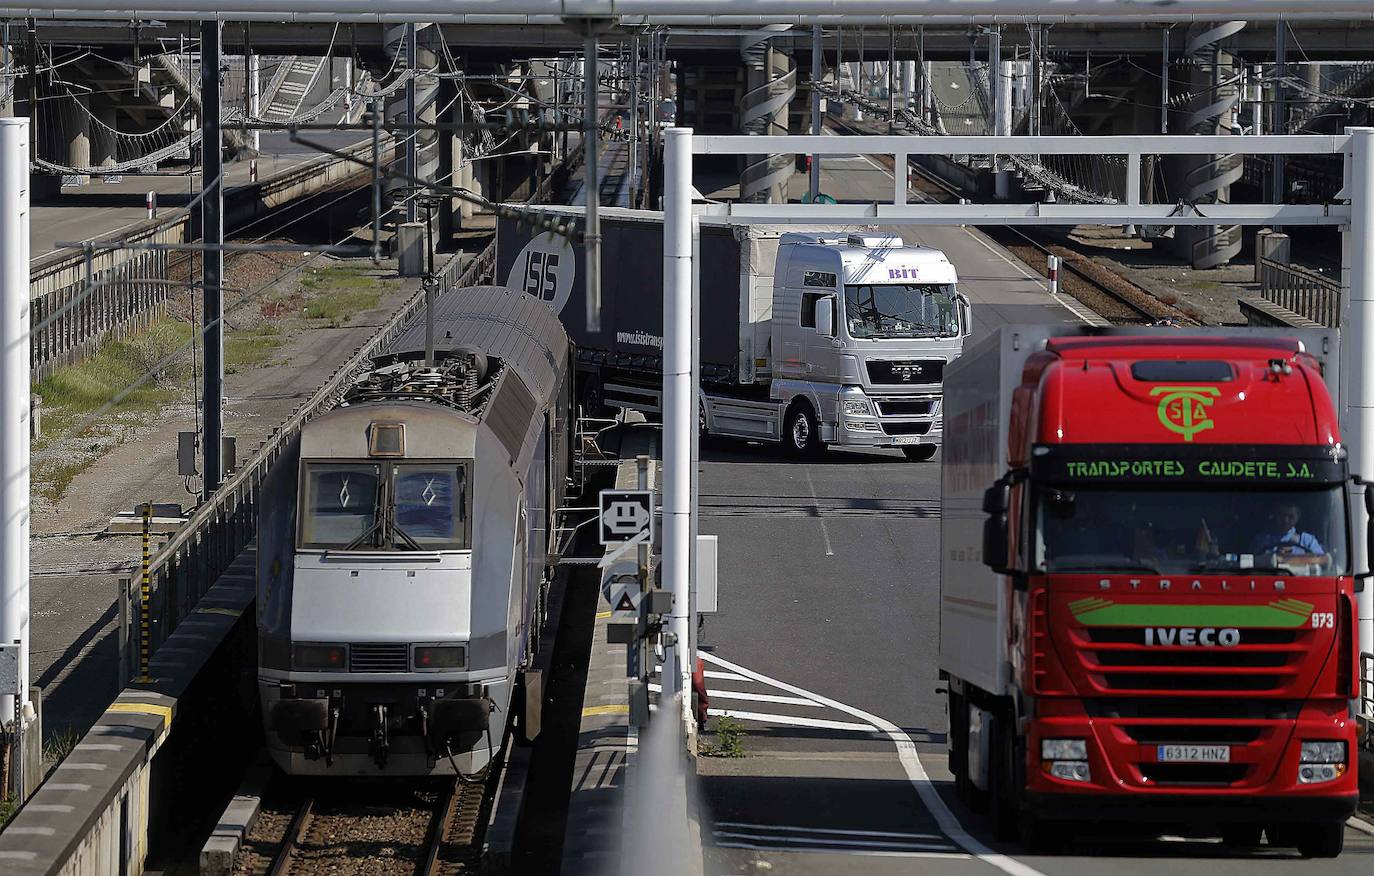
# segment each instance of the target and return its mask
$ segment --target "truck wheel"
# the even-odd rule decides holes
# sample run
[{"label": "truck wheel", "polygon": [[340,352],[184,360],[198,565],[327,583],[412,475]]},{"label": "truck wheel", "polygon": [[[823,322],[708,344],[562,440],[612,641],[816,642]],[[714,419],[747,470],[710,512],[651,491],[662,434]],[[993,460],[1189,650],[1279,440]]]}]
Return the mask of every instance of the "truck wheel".
[{"label": "truck wheel", "polygon": [[789,409],[785,422],[783,443],[788,455],[797,458],[810,458],[819,455],[821,448],[818,426],[815,415],[808,404],[798,402]]},{"label": "truck wheel", "polygon": [[1016,786],[1015,756],[1013,750],[1015,745],[1013,736],[1004,728],[1005,720],[999,716],[994,723],[994,734],[990,744],[989,785],[987,793],[989,818],[994,836],[1001,841],[1015,840],[1019,833],[1019,791]]},{"label": "truck wheel", "polygon": [[1340,855],[1343,849],[1345,825],[1341,822],[1316,824],[1294,825],[1279,832],[1280,838],[1279,845],[1294,845],[1303,858],[1334,858]]},{"label": "truck wheel", "polygon": [[908,461],[913,462],[923,462],[928,461],[933,458],[938,449],[938,445],[918,445],[916,446],[908,446],[902,448],[903,453]]}]

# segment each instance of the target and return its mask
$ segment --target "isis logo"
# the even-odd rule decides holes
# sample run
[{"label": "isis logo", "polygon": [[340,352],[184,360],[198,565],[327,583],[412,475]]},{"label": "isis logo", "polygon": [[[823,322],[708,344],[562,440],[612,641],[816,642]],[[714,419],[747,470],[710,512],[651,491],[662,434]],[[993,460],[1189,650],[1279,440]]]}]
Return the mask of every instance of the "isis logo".
[{"label": "isis logo", "polygon": [[1151,397],[1160,396],[1157,411],[1158,419],[1165,428],[1182,436],[1185,441],[1192,441],[1197,433],[1214,427],[1214,423],[1207,410],[1221,394],[1217,387],[1179,386],[1162,386],[1151,389]]}]

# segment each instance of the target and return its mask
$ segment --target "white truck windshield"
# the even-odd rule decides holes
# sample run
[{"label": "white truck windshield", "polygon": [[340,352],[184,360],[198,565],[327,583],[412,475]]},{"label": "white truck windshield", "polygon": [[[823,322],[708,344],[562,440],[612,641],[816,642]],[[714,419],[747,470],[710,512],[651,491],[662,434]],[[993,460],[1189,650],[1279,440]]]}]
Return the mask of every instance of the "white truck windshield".
[{"label": "white truck windshield", "polygon": [[1345,497],[1339,486],[1300,490],[1210,489],[1155,491],[1089,488],[1040,490],[1036,545],[1039,566],[1049,572],[1092,572],[1135,571],[1147,574],[1222,574],[1343,575],[1348,571]]},{"label": "white truck windshield", "polygon": [[946,284],[877,284],[873,285],[845,285],[845,316],[850,336],[861,339],[880,339],[958,336],[959,332],[957,303],[954,286]]}]

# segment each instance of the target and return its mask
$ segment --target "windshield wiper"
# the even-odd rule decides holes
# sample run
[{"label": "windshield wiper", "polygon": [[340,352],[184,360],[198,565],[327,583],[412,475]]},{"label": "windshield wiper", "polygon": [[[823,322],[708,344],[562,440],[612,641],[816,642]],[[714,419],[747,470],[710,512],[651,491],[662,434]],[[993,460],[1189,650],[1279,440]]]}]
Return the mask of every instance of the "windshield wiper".
[{"label": "windshield wiper", "polygon": [[349,551],[354,550],[366,543],[376,534],[383,524],[383,520],[379,517],[368,529],[344,547],[343,550]]},{"label": "windshield wiper", "polygon": [[393,519],[391,526],[392,532],[404,540],[411,550],[418,551],[426,550],[412,537],[396,524]]},{"label": "windshield wiper", "polygon": [[1145,561],[1121,555],[1082,555],[1081,558],[1071,558],[1061,561],[1052,561],[1050,572],[1126,572],[1133,571],[1160,574],[1158,566]]}]

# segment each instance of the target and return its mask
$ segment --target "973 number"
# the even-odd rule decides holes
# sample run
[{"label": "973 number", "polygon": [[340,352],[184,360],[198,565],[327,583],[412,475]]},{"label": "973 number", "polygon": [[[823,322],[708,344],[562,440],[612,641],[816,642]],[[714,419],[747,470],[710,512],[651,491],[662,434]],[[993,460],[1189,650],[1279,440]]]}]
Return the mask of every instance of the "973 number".
[{"label": "973 number", "polygon": [[1312,627],[1318,629],[1323,628],[1330,629],[1334,629],[1335,623],[1335,614],[1330,612],[1313,612],[1311,616]]},{"label": "973 number", "polygon": [[555,272],[560,258],[558,254],[531,251],[528,255],[523,292],[547,302],[554,300],[556,296],[557,277]]}]

